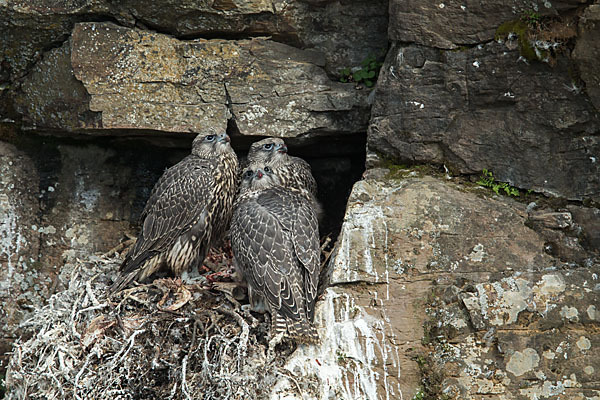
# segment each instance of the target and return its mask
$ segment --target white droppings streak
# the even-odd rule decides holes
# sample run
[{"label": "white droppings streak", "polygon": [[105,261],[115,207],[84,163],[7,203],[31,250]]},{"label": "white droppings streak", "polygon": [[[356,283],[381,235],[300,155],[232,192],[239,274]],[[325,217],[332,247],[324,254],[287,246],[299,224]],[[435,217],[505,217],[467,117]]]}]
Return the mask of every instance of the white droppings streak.
[{"label": "white droppings streak", "polygon": [[[22,246],[26,244],[26,240],[22,233],[21,225],[18,221],[17,205],[14,204],[15,201],[19,201],[18,196],[8,196],[0,191],[0,255],[5,255],[7,260],[7,272],[6,276],[13,277],[15,265],[12,260],[21,252]],[[0,172],[0,178],[9,178],[0,182],[4,188],[9,190],[14,181],[11,177],[11,172],[5,165]]]},{"label": "white droppings streak", "polygon": [[12,260],[14,256],[20,253],[22,245],[26,244],[26,240],[22,235],[17,222],[17,217],[16,210],[8,203],[4,215],[0,215],[1,218],[0,223],[0,254],[6,255],[8,269],[7,276],[12,276],[14,272],[14,266]]},{"label": "white droppings streak", "polygon": [[[378,393],[377,388],[382,382],[385,389],[385,399],[402,398],[400,389],[393,387],[390,381],[387,365],[399,366],[397,346],[392,346],[385,332],[386,322],[370,315],[361,307],[355,306],[354,299],[345,293],[338,293],[331,288],[326,291],[324,301],[317,306],[315,322],[319,329],[320,345],[301,345],[291,356],[285,366],[294,376],[315,377],[318,384],[314,386],[311,398],[322,400],[333,398],[377,400],[382,398],[383,393]],[[275,386],[271,394],[270,399],[302,399],[287,378],[282,378]],[[376,365],[383,368],[383,377],[375,369]]]},{"label": "white droppings streak", "polygon": [[[350,282],[359,280],[359,270],[373,277],[375,282],[379,282],[379,276],[374,266],[373,261],[372,250],[376,248],[378,243],[375,233],[383,225],[385,238],[384,245],[387,250],[387,228],[384,217],[383,210],[378,206],[371,205],[370,207],[358,207],[348,211],[349,217],[344,223],[340,248],[334,262],[334,269],[337,273],[343,271],[344,275],[343,280]],[[356,249],[362,247],[362,256],[355,260],[351,255]],[[385,257],[386,271],[388,266],[388,261]],[[357,245],[356,241],[362,241],[363,243]],[[359,262],[362,266],[356,267]]]}]

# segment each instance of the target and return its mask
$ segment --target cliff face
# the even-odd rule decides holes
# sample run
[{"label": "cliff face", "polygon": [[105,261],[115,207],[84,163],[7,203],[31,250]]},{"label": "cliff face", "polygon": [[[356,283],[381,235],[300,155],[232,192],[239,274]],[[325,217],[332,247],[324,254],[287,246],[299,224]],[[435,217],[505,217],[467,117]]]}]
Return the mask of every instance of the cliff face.
[{"label": "cliff face", "polygon": [[[158,175],[185,155],[195,133],[212,126],[228,132],[241,155],[260,136],[284,136],[294,154],[307,158],[316,174],[327,215],[321,233],[340,232],[329,266],[330,287],[324,294],[316,316],[324,342],[318,347],[300,348],[282,363],[287,377],[272,378],[272,398],[299,398],[298,385],[311,385],[311,396],[319,398],[485,398],[600,398],[598,353],[600,248],[600,70],[600,5],[588,1],[506,1],[447,3],[438,1],[274,0],[115,2],[105,0],[0,2],[0,121],[0,301],[0,352],[9,351],[15,339],[28,330],[19,323],[34,315],[50,296],[70,286],[60,275],[95,253],[105,253],[120,242],[125,233],[135,233],[140,211]],[[484,169],[492,171],[495,190],[522,191],[516,200],[472,184]],[[365,178],[350,188],[362,172],[366,160]]]}]

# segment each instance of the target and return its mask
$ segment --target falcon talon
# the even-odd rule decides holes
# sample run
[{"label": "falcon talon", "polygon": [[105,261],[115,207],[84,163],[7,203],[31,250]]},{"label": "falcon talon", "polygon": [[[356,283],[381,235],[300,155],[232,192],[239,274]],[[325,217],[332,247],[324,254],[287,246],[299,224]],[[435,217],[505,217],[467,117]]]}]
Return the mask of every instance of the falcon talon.
[{"label": "falcon talon", "polygon": [[199,269],[199,273],[203,274],[205,273],[212,272],[212,270],[206,266],[204,265],[202,265]]},{"label": "falcon talon", "polygon": [[231,275],[226,272],[222,271],[218,272],[217,272],[207,275],[206,278],[209,282],[223,281],[224,280],[231,281]]}]

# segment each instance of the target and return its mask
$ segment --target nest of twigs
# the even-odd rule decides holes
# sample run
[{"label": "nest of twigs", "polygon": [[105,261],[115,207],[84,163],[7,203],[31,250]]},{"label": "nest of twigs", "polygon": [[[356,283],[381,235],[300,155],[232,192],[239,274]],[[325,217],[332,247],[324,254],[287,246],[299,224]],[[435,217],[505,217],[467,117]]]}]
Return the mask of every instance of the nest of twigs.
[{"label": "nest of twigs", "polygon": [[282,367],[285,358],[293,348],[279,348],[275,358],[267,360],[268,323],[262,316],[243,311],[225,286],[185,285],[180,280],[159,279],[149,284],[128,289],[109,299],[105,292],[111,282],[109,277],[117,270],[121,259],[104,256],[78,263],[73,270],[67,289],[51,297],[46,306],[36,312],[34,317],[24,323],[22,328],[31,338],[15,343],[7,374],[7,399],[241,399],[264,398],[279,376],[288,372]]}]

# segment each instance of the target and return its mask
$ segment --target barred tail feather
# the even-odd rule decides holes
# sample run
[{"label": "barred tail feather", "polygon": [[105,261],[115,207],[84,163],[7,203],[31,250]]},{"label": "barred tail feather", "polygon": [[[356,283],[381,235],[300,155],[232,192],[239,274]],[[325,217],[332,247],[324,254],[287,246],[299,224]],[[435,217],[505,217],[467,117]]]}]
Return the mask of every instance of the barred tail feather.
[{"label": "barred tail feather", "polygon": [[115,281],[108,289],[108,294],[109,296],[122,290],[133,281],[134,281],[138,272],[137,270],[136,270],[124,275],[119,275]]},{"label": "barred tail feather", "polygon": [[[143,281],[159,269],[163,260],[162,256],[158,255],[144,261],[142,265],[136,267],[132,270],[128,272],[121,271],[113,284],[108,288],[108,294],[111,295],[126,288],[129,284],[135,280]],[[130,261],[127,257],[123,263],[122,268]]]},{"label": "barred tail feather", "polygon": [[314,324],[305,319],[295,320],[287,319],[281,315],[277,314],[272,323],[272,334],[276,335],[282,332],[284,337],[295,341],[298,343],[314,344],[319,342],[319,338],[317,330]]}]

